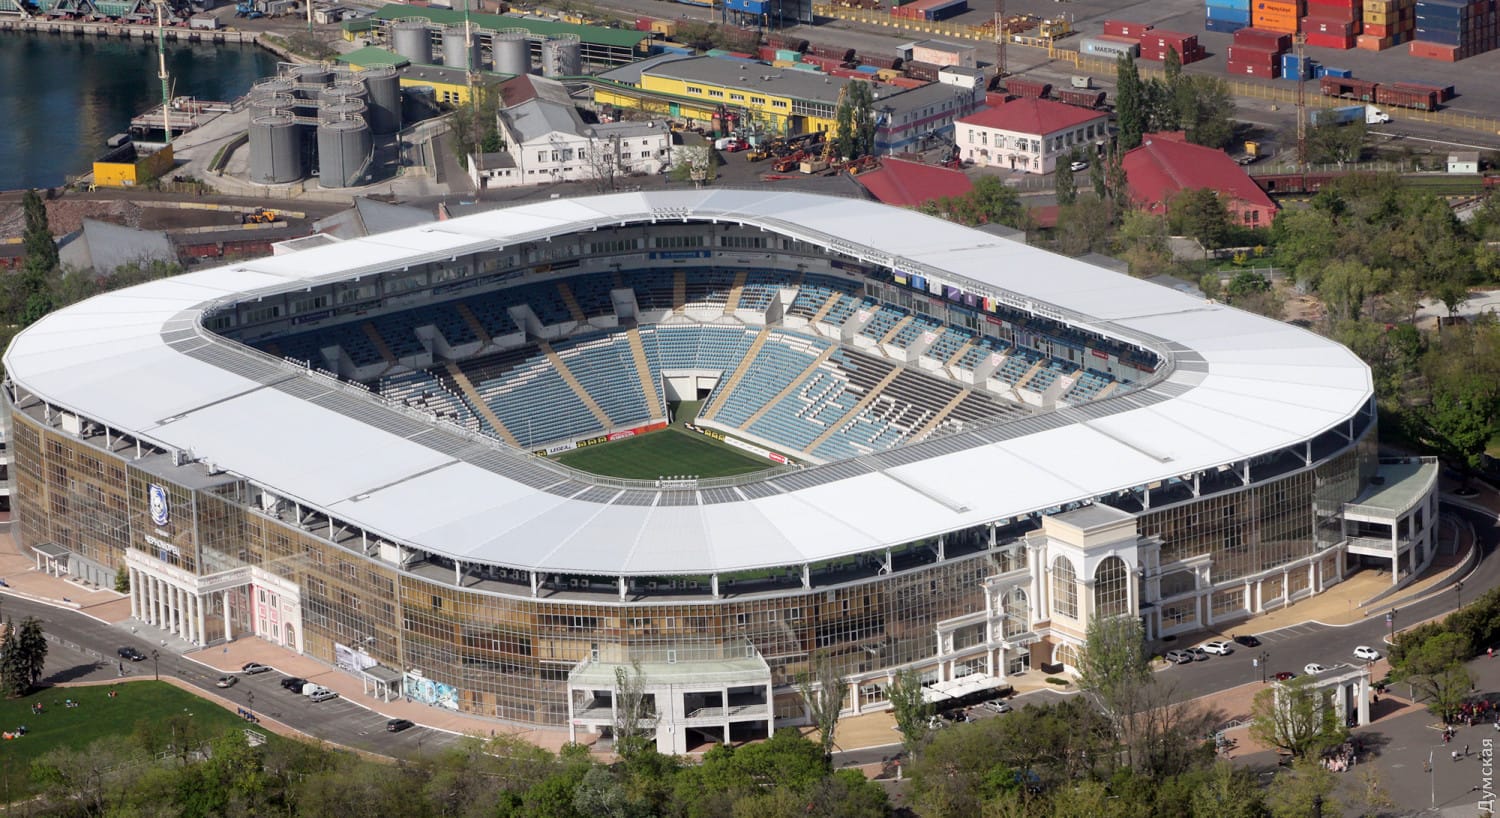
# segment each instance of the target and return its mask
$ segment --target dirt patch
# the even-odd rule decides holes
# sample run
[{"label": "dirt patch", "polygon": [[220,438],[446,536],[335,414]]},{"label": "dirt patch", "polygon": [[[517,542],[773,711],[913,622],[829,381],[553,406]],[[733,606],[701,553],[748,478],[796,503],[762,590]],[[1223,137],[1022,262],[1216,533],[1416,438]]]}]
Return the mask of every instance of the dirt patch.
[{"label": "dirt patch", "polygon": [[[139,227],[142,209],[134,203],[120,200],[90,200],[68,197],[45,202],[49,223],[54,236],[61,237],[78,230],[85,218],[108,222],[131,227]],[[0,237],[19,237],[24,234],[25,224],[24,211],[20,202],[0,204]]]},{"label": "dirt patch", "polygon": [[1317,326],[1325,321],[1327,315],[1325,307],[1316,297],[1309,295],[1290,294],[1286,299],[1284,309],[1284,320],[1302,326]]}]

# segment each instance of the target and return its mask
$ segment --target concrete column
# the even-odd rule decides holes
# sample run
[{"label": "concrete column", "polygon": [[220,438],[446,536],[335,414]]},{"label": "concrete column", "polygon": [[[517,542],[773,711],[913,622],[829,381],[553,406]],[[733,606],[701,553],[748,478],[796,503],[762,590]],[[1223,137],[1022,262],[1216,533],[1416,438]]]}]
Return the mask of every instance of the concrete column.
[{"label": "concrete column", "polygon": [[801,567],[802,586],[805,590],[811,588],[810,577],[810,564],[804,563]]},{"label": "concrete column", "polygon": [[1200,598],[1203,600],[1204,614],[1203,620],[1206,627],[1212,627],[1213,623],[1213,593],[1211,589],[1205,589]]},{"label": "concrete column", "polygon": [[192,605],[193,599],[191,593],[182,590],[182,603],[181,617],[183,638],[191,644],[195,641],[194,625],[195,619]]},{"label": "concrete column", "polygon": [[622,575],[617,577],[619,601],[623,602],[626,600],[628,589],[628,584],[626,578]]},{"label": "concrete column", "polygon": [[1368,677],[1361,677],[1356,691],[1358,698],[1358,717],[1357,724],[1363,726],[1370,724],[1370,685]]},{"label": "concrete column", "polygon": [[169,629],[174,635],[181,636],[181,628],[180,607],[181,603],[180,594],[180,590],[174,585],[169,585],[168,608],[168,619]]},{"label": "concrete column", "polygon": [[1254,594],[1254,588],[1251,582],[1247,580],[1244,584],[1244,601],[1246,612],[1253,614],[1259,611]]},{"label": "concrete column", "polygon": [[203,597],[194,595],[194,605],[196,617],[195,628],[195,633],[197,641],[201,644],[207,644],[208,640],[205,627],[205,617],[203,608],[205,600]]},{"label": "concrete column", "polygon": [[157,628],[163,628],[165,621],[165,598],[163,583],[159,578],[152,578],[152,593],[154,618],[153,623]]},{"label": "concrete column", "polygon": [[232,631],[230,613],[229,590],[221,592],[222,598],[223,614],[224,636],[226,642],[232,641]]},{"label": "concrete column", "polygon": [[1282,583],[1282,607],[1286,607],[1290,603],[1289,594],[1289,572],[1283,572]]},{"label": "concrete column", "polygon": [[720,597],[719,582],[719,578],[717,573],[710,574],[710,585],[713,598],[717,599]]},{"label": "concrete column", "polygon": [[454,561],[455,571],[455,585],[461,589],[463,586],[462,563],[456,560]]},{"label": "concrete column", "polygon": [[531,597],[537,597],[539,589],[539,582],[537,573],[534,571],[529,571],[529,576],[531,592]]},{"label": "concrete column", "polygon": [[132,619],[140,619],[139,588],[135,569],[127,566],[130,592],[131,610]]}]

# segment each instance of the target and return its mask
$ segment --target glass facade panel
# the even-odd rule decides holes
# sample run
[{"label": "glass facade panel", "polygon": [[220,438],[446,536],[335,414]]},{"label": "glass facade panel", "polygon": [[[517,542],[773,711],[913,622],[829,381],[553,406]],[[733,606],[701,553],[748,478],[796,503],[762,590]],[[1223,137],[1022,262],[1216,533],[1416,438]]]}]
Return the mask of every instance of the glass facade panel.
[{"label": "glass facade panel", "polygon": [[1131,613],[1128,594],[1129,572],[1123,560],[1117,557],[1108,557],[1100,563],[1095,573],[1094,596],[1094,615],[1103,618],[1125,615]]},{"label": "glass facade panel", "polygon": [[1078,599],[1076,574],[1070,561],[1064,557],[1059,557],[1054,560],[1052,575],[1052,610],[1054,616],[1059,616],[1074,620],[1078,620]]}]

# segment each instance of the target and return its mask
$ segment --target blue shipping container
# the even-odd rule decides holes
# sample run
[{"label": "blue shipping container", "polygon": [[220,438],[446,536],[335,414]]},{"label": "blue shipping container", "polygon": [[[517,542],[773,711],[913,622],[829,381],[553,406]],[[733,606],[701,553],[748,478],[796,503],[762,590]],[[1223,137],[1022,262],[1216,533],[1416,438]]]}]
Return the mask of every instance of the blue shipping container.
[{"label": "blue shipping container", "polygon": [[1249,23],[1233,22],[1208,18],[1205,21],[1205,29],[1208,31],[1222,33],[1233,33],[1241,29],[1249,27]]},{"label": "blue shipping container", "polygon": [[768,0],[726,0],[726,8],[732,11],[736,11],[758,15],[767,13],[770,5]]},{"label": "blue shipping container", "polygon": [[855,70],[862,73],[875,74],[880,70],[878,67],[869,65],[859,65]]},{"label": "blue shipping container", "polygon": [[1324,67],[1324,75],[1337,78],[1353,78],[1353,70],[1330,67]]},{"label": "blue shipping container", "polygon": [[1206,0],[1205,4],[1206,8],[1226,8],[1250,11],[1251,6],[1250,0]]},{"label": "blue shipping container", "polygon": [[1460,37],[1458,33],[1453,31],[1435,30],[1426,30],[1417,28],[1415,39],[1421,41],[1454,46],[1460,45]]},{"label": "blue shipping container", "polygon": [[1206,19],[1249,24],[1250,20],[1250,10],[1231,9],[1209,6],[1206,10]]}]

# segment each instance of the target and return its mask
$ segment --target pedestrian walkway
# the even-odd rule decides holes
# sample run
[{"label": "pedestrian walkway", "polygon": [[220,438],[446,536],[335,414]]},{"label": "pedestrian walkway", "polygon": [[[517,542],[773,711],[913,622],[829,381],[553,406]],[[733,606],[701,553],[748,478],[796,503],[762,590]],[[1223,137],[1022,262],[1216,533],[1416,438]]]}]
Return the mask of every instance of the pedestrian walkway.
[{"label": "pedestrian walkway", "polygon": [[21,551],[13,532],[0,533],[0,579],[5,582],[7,592],[31,600],[73,609],[100,621],[113,624],[127,620],[131,617],[129,597],[111,589],[90,585],[71,579],[53,576],[37,569],[34,555]]}]

